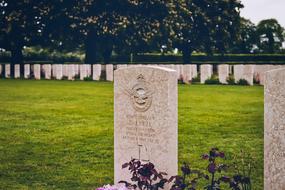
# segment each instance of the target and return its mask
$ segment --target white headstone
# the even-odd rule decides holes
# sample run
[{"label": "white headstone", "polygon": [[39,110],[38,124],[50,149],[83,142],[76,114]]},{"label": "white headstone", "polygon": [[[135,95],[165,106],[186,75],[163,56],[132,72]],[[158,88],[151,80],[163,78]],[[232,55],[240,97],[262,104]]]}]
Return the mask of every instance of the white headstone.
[{"label": "white headstone", "polygon": [[196,78],[198,76],[197,65],[195,64],[191,64],[191,66],[192,78]]},{"label": "white headstone", "polygon": [[80,68],[80,80],[84,80],[87,76],[88,77],[87,69],[87,65],[85,64],[81,64],[79,70]]},{"label": "white headstone", "polygon": [[265,84],[265,88],[264,95],[265,93],[264,106],[264,143],[264,189],[269,190],[283,190],[285,187],[285,69],[280,69],[276,70],[273,70],[266,73]]},{"label": "white headstone", "polygon": [[79,64],[76,64],[74,65],[75,75],[80,76],[80,73]]},{"label": "white headstone", "polygon": [[52,68],[51,70],[51,64],[45,64],[42,66],[44,73],[45,79],[51,79],[51,72]]},{"label": "white headstone", "polygon": [[234,65],[234,75],[235,81],[237,84],[240,79],[244,79],[250,84],[248,85],[253,85],[253,77],[254,69],[254,65]]},{"label": "white headstone", "polygon": [[73,64],[68,64],[68,70],[67,68],[68,72],[68,80],[75,80],[75,65]]},{"label": "white headstone", "polygon": [[1,63],[0,66],[0,79],[2,77],[3,67]]},{"label": "white headstone", "polygon": [[14,69],[15,67],[14,72],[14,77],[15,79],[20,78],[20,64],[15,64],[15,65]]},{"label": "white headstone", "polygon": [[106,80],[109,81],[113,81],[113,80],[114,76],[113,78],[114,73],[113,68],[113,64],[106,64]]},{"label": "white headstone", "polygon": [[94,64],[93,67],[93,80],[99,81],[101,76],[101,64]]},{"label": "white headstone", "polygon": [[55,79],[58,80],[62,80],[63,76],[63,68],[62,64],[56,64],[54,65],[55,71]]},{"label": "white headstone", "polygon": [[39,64],[34,64],[33,69],[34,67],[34,76],[36,80],[40,80],[41,78],[41,65]]},{"label": "white headstone", "polygon": [[63,77],[68,77],[68,64],[63,64],[62,67],[62,73]]},{"label": "white headstone", "polygon": [[219,82],[223,84],[227,84],[227,80],[229,76],[229,65],[225,64],[220,64],[222,65],[218,65],[218,74]]},{"label": "white headstone", "polygon": [[11,68],[10,64],[5,64],[5,78],[10,78],[11,76]]},{"label": "white headstone", "polygon": [[191,83],[192,79],[192,68],[190,64],[185,64],[181,66],[183,66],[182,77],[184,78],[182,78],[184,83],[188,84]]},{"label": "white headstone", "polygon": [[30,77],[30,64],[25,64],[24,67],[24,77],[25,79],[29,79]]},{"label": "white headstone", "polygon": [[201,83],[205,83],[206,80],[210,78],[211,78],[211,77],[213,73],[213,66],[209,64],[203,64],[202,66],[201,64],[200,71],[200,79]]},{"label": "white headstone", "polygon": [[168,173],[168,177],[177,175],[178,154],[177,156],[177,117],[178,111],[177,98],[177,73],[173,70],[159,67],[141,66],[139,67],[131,67],[115,70],[114,97],[114,154],[115,176],[115,184],[120,180],[130,180],[130,175],[127,169],[122,170],[122,164],[128,162],[132,159],[138,159],[144,162],[150,162],[154,163],[158,170]]}]

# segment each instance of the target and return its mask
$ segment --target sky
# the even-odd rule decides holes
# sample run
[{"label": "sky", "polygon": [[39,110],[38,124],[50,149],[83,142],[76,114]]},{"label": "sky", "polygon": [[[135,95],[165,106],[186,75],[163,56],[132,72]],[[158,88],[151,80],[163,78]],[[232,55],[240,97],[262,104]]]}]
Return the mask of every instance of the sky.
[{"label": "sky", "polygon": [[260,21],[264,19],[274,18],[278,20],[278,22],[283,26],[281,27],[285,28],[285,0],[241,0],[241,1],[244,6],[244,7],[241,11],[241,16],[251,20],[252,22],[256,24]]}]

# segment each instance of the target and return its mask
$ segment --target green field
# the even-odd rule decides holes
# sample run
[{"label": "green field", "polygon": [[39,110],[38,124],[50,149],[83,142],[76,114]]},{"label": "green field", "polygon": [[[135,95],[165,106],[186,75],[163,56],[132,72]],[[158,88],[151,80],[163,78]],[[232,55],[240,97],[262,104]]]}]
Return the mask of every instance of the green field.
[{"label": "green field", "polygon": [[[113,183],[113,84],[105,82],[55,81],[0,80],[0,189],[91,189],[104,184]],[[263,190],[263,88],[258,86],[251,87],[231,86],[179,85],[179,163],[186,161],[191,163],[194,168],[205,168],[205,161],[201,161],[200,155],[212,147],[216,146],[225,151],[229,158],[243,150],[252,156],[252,161],[256,166],[252,172],[253,178],[254,190]]]}]

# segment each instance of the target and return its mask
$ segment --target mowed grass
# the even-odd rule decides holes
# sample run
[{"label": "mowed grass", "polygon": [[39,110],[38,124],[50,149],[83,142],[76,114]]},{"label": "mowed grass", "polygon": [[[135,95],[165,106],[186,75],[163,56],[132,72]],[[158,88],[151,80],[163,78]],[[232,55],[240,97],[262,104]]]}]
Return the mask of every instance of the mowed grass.
[{"label": "mowed grass", "polygon": [[[0,80],[0,189],[93,189],[104,184],[113,183],[113,84],[108,82],[52,81]],[[218,147],[226,152],[227,156],[232,158],[234,154],[238,154],[241,149],[250,154],[256,167],[252,172],[254,189],[259,190],[263,189],[263,88],[258,86],[250,87],[233,86],[179,85],[179,162],[180,166],[184,161],[190,162],[192,167],[204,169],[206,165],[206,161],[201,160],[200,156],[212,147]]]}]

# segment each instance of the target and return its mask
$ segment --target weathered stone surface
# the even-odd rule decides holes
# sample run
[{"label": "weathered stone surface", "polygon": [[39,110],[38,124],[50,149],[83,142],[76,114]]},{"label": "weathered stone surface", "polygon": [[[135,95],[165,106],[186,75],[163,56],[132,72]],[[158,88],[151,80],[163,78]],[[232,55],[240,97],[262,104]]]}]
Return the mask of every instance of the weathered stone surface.
[{"label": "weathered stone surface", "polygon": [[62,67],[62,73],[63,77],[68,77],[69,71],[68,72],[69,67],[68,66],[70,65],[66,64],[63,64]]},{"label": "weathered stone surface", "polygon": [[218,74],[219,82],[223,84],[227,84],[227,79],[229,76],[229,65],[225,64],[220,64],[222,65],[218,65]]},{"label": "weathered stone surface", "polygon": [[3,67],[1,63],[0,66],[0,77],[3,77]]},{"label": "weathered stone surface", "polygon": [[106,80],[109,81],[113,81],[114,76],[112,75],[114,75],[113,66],[112,64],[107,64],[106,67]]},{"label": "weathered stone surface", "polygon": [[75,80],[75,65],[73,64],[68,64],[67,68],[68,66],[68,80]]},{"label": "weathered stone surface", "polygon": [[182,78],[183,82],[187,84],[191,83],[192,79],[192,68],[190,64],[185,64],[183,65],[182,66]]},{"label": "weathered stone surface", "polygon": [[236,84],[240,79],[244,79],[250,84],[248,85],[253,85],[253,79],[254,69],[254,65],[234,65],[234,76]]},{"label": "weathered stone surface", "polygon": [[265,84],[264,115],[264,152],[264,189],[269,190],[281,190],[285,189],[285,69],[279,69],[277,70],[273,70],[266,73]]},{"label": "weathered stone surface", "polygon": [[30,77],[30,64],[25,64],[24,67],[24,77],[25,79],[29,79]]},{"label": "weathered stone surface", "polygon": [[11,68],[10,64],[5,64],[5,78],[10,78],[11,76]]},{"label": "weathered stone surface", "polygon": [[117,67],[117,69],[122,68],[126,68],[127,66],[127,64],[118,64]]},{"label": "weathered stone surface", "polygon": [[54,76],[56,80],[62,80],[63,76],[63,69],[62,64],[55,64],[54,66],[53,64],[53,69],[54,73],[53,71],[54,75],[52,76]]},{"label": "weathered stone surface", "polygon": [[191,64],[191,66],[192,78],[196,78],[198,76],[197,65],[193,64]]},{"label": "weathered stone surface", "polygon": [[153,163],[157,166],[158,170],[167,172],[169,176],[177,175],[177,114],[178,110],[177,99],[177,75],[175,70],[158,67],[143,66],[139,67],[134,67],[119,69],[115,71],[114,93],[114,148],[115,184],[120,180],[130,180],[130,175],[127,169],[122,170],[122,165],[134,158],[143,161],[149,161]]},{"label": "weathered stone surface", "polygon": [[205,83],[206,80],[210,78],[211,78],[211,77],[213,73],[213,66],[209,64],[203,64],[202,66],[201,64],[200,71],[200,79],[201,83]]},{"label": "weathered stone surface", "polygon": [[35,64],[33,65],[34,77],[36,80],[40,80],[41,78],[41,65],[39,64]]},{"label": "weathered stone surface", "polygon": [[52,75],[51,71],[52,73],[51,64],[45,64],[42,66],[45,79],[49,80],[50,78],[51,80],[51,73]]},{"label": "weathered stone surface", "polygon": [[79,76],[80,74],[79,64],[75,64],[74,67],[75,75]]},{"label": "weathered stone surface", "polygon": [[101,64],[94,64],[93,67],[93,80],[99,81],[101,76],[101,71],[102,67],[101,69]]},{"label": "weathered stone surface", "polygon": [[86,64],[81,64],[79,68],[80,72],[80,80],[84,80],[85,77],[86,79],[87,75],[88,77],[87,70]]},{"label": "weathered stone surface", "polygon": [[86,64],[86,68],[87,76],[90,77],[92,76],[92,73],[91,64]]},{"label": "weathered stone surface", "polygon": [[254,69],[254,65],[245,65],[244,68],[243,74],[243,78],[248,81],[249,85],[253,85],[253,77]]},{"label": "weathered stone surface", "polygon": [[255,65],[254,72],[254,77],[257,82],[258,80],[260,84],[263,85],[264,85],[265,73],[266,72],[270,70],[269,67],[269,65]]},{"label": "weathered stone surface", "polygon": [[20,65],[19,64],[15,64],[14,69],[15,67],[14,71],[15,73],[14,74],[14,78],[17,78],[15,79],[20,78]]}]

